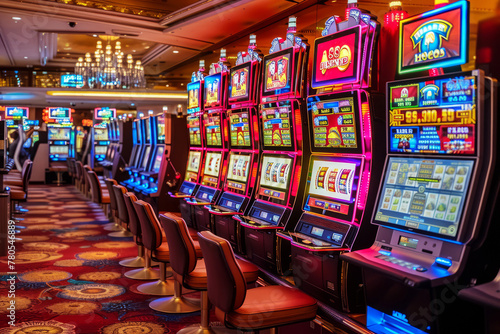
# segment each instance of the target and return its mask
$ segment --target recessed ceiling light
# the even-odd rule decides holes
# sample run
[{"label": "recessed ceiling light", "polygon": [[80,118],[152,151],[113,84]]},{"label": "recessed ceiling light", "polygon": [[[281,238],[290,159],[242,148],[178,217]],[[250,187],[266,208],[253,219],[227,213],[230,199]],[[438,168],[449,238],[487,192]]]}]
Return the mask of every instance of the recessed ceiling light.
[{"label": "recessed ceiling light", "polygon": [[132,50],[132,52],[136,52],[136,50]]},{"label": "recessed ceiling light", "polygon": [[185,85],[183,84],[185,83],[181,83],[181,86]]},{"label": "recessed ceiling light", "polygon": [[28,57],[26,56],[24,56],[24,59],[28,59]]},{"label": "recessed ceiling light", "polygon": [[21,20],[21,17],[12,17],[13,20],[17,21]]},{"label": "recessed ceiling light", "polygon": [[173,50],[173,53],[179,53],[179,51],[177,50]]},{"label": "recessed ceiling light", "polygon": [[145,46],[145,49],[149,49],[151,47],[149,46]]},{"label": "recessed ceiling light", "polygon": [[97,34],[93,34],[93,37],[98,37],[98,35]]}]

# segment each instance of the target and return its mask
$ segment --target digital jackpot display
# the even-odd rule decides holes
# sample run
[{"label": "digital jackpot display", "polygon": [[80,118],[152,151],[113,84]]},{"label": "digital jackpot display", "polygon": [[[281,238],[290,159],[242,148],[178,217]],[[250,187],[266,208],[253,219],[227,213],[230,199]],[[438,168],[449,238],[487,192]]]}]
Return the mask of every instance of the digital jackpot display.
[{"label": "digital jackpot display", "polygon": [[454,159],[435,159],[390,157],[386,166],[382,189],[379,196],[375,218],[375,223],[416,231],[420,233],[438,235],[442,237],[455,238],[460,227],[462,213],[466,201],[474,165],[474,160]]},{"label": "digital jackpot display", "polygon": [[441,67],[447,67],[465,64],[468,60],[469,1],[458,1],[446,6],[411,17],[400,22],[398,66],[398,70],[401,74]]},{"label": "digital jackpot display", "polygon": [[231,147],[251,147],[250,121],[250,117],[249,112],[243,112],[239,113],[231,113],[229,117],[230,131],[230,139]]},{"label": "digital jackpot display", "polygon": [[231,190],[235,190],[245,192],[246,190],[250,167],[251,167],[251,154],[236,154],[231,151],[229,159],[228,171],[227,180],[227,187]]},{"label": "digital jackpot display", "polygon": [[462,76],[447,75],[429,78],[425,81],[421,79],[393,82],[388,84],[389,126],[389,152],[396,152],[446,154],[461,154],[470,155],[475,154],[476,150],[477,86],[477,80],[475,76],[469,75]]},{"label": "digital jackpot display", "polygon": [[51,119],[69,119],[71,116],[71,109],[69,108],[53,107],[55,108],[48,108],[48,117]]},{"label": "digital jackpot display", "polygon": [[309,112],[312,118],[312,134],[311,138],[314,138],[313,146],[316,148],[358,148],[358,142],[356,124],[356,120],[355,113],[356,109],[353,96],[344,98],[321,101],[310,101]]},{"label": "digital jackpot display", "polygon": [[361,52],[358,51],[360,43],[361,29],[359,25],[337,33],[317,39],[315,43],[313,69],[312,81],[311,82],[313,88],[317,88],[339,84],[345,84],[358,82],[360,74],[360,58]]},{"label": "digital jackpot display", "polygon": [[204,172],[202,183],[204,185],[215,187],[218,183],[219,179],[219,172],[221,167],[222,161],[222,154],[219,152],[215,152],[207,152],[205,161]]},{"label": "digital jackpot display", "polygon": [[261,163],[260,185],[259,190],[260,195],[266,196],[282,200],[286,200],[286,191],[288,190],[290,183],[290,177],[293,166],[293,158],[279,157],[267,155],[263,155]]},{"label": "digital jackpot display", "polygon": [[203,114],[203,121],[205,130],[206,142],[207,146],[212,147],[222,147],[222,140],[221,115],[216,113],[214,114]]},{"label": "digital jackpot display", "polygon": [[251,67],[250,63],[246,63],[235,67],[230,69],[229,96],[229,101],[232,102],[244,101],[249,99],[249,92],[251,85]]},{"label": "digital jackpot display", "polygon": [[198,80],[198,82],[194,82],[190,83],[187,85],[188,97],[188,104],[187,109],[188,114],[197,112],[201,110],[201,84]]},{"label": "digital jackpot display", "polygon": [[211,75],[205,78],[204,85],[205,92],[204,97],[205,99],[204,106],[209,107],[213,107],[217,106],[221,104],[221,97],[222,93],[221,88],[221,73]]},{"label": "digital jackpot display", "polygon": [[201,152],[199,151],[190,151],[189,154],[188,159],[187,172],[186,170],[185,180],[189,182],[197,182],[199,170],[200,169],[201,157]]},{"label": "digital jackpot display", "polygon": [[291,84],[292,50],[288,49],[266,56],[264,59],[263,84],[263,96],[276,95],[290,91]]},{"label": "digital jackpot display", "polygon": [[114,118],[116,117],[116,109],[114,108],[103,107],[101,108],[95,108],[94,113],[94,119],[96,120],[100,120]]},{"label": "digital jackpot display", "polygon": [[201,131],[200,118],[197,116],[188,116],[187,119],[187,124],[189,132],[190,147],[191,146],[201,146]]},{"label": "digital jackpot display", "polygon": [[305,200],[304,207],[305,211],[313,212],[348,221],[352,220],[357,192],[359,187],[359,179],[361,159],[325,156],[312,156],[310,164],[306,190],[307,196]]},{"label": "digital jackpot display", "polygon": [[292,148],[292,129],[291,124],[292,120],[291,115],[291,109],[288,107],[283,107],[279,108],[261,109],[263,141],[265,147],[269,147]]},{"label": "digital jackpot display", "polygon": [[5,119],[16,119],[27,118],[29,114],[29,108],[27,107],[5,107]]}]

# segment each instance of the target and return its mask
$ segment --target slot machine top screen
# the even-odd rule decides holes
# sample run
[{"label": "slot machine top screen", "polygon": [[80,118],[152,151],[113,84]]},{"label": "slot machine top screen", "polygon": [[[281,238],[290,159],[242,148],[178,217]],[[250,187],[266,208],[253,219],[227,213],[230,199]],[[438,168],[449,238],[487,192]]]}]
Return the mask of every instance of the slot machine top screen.
[{"label": "slot machine top screen", "polygon": [[279,148],[281,150],[294,151],[294,143],[292,123],[291,107],[280,107],[278,108],[267,108],[261,110],[262,126],[263,150]]},{"label": "slot machine top screen", "polygon": [[206,140],[206,147],[222,148],[223,144],[223,138],[221,122],[221,113],[214,113],[210,114],[206,113],[203,116],[203,120],[205,132]]},{"label": "slot machine top screen", "polygon": [[251,116],[249,111],[242,111],[244,112],[231,113],[229,116],[230,132],[230,140],[231,148],[251,148],[252,145],[250,129],[250,118]]},{"label": "slot machine top screen", "polygon": [[316,39],[315,43],[313,69],[311,84],[313,88],[318,88],[340,84],[354,83],[359,82],[360,70],[360,60],[361,52],[359,52],[359,47],[361,35],[361,30],[360,26],[356,26],[337,33]]},{"label": "slot machine top screen", "polygon": [[154,172],[159,172],[165,148],[164,146],[158,146],[156,151],[156,155],[154,159],[154,162],[152,170]]},{"label": "slot machine top screen", "polygon": [[218,73],[205,77],[204,84],[204,107],[216,107],[221,106],[221,102],[222,90],[222,73]]},{"label": "slot machine top screen", "polygon": [[474,164],[474,160],[454,159],[441,159],[414,157],[389,157],[385,171],[382,187],[374,215],[374,223],[450,239],[456,239],[462,222],[464,207],[468,197]]},{"label": "slot machine top screen", "polygon": [[351,158],[324,156],[312,156],[309,169],[304,207],[305,211],[317,213],[338,219],[344,221],[351,222],[353,218],[355,204],[359,187],[361,159]]},{"label": "slot machine top screen", "polygon": [[190,146],[201,146],[201,133],[200,118],[197,116],[188,116],[187,119],[189,134]]},{"label": "slot machine top screen", "polygon": [[469,1],[457,1],[446,6],[411,17],[400,22],[399,43],[398,70],[400,74],[408,73],[441,67],[447,67],[465,64],[468,60],[469,12]]},{"label": "slot machine top screen", "polygon": [[150,119],[150,117],[146,117],[148,118],[145,118],[144,125],[146,137],[146,141],[150,143],[151,137]]},{"label": "slot machine top screen", "polygon": [[229,102],[231,103],[249,101],[250,99],[250,90],[252,83],[251,63],[249,62],[237,66],[230,69],[229,86]]},{"label": "slot machine top screen", "polygon": [[477,77],[461,71],[460,75],[448,75],[431,77],[424,79],[415,79],[388,83],[389,129],[388,128],[389,152],[396,153],[413,153],[453,155],[472,155],[476,154],[477,136],[477,127],[476,129],[478,88]]},{"label": "slot machine top screen", "polygon": [[264,58],[263,80],[262,84],[263,86],[262,95],[266,97],[268,96],[285,94],[291,92],[291,86],[293,59],[293,54],[292,47],[266,56]]},{"label": "slot machine top screen", "polygon": [[158,116],[156,120],[157,129],[157,133],[158,141],[164,143],[165,141],[165,116],[166,115],[162,114]]},{"label": "slot machine top screen", "polygon": [[310,117],[311,126],[309,127],[310,131],[311,144],[314,152],[349,153],[361,153],[362,149],[360,142],[361,138],[359,120],[358,105],[358,96],[348,93],[344,94],[336,94],[336,96],[343,96],[335,99],[324,100],[317,97],[310,97],[308,100],[308,113]]},{"label": "slot machine top screen", "polygon": [[188,96],[188,103],[187,110],[188,114],[199,112],[201,109],[201,85],[200,81],[196,81],[198,82],[193,82],[188,84],[187,86]]},{"label": "slot machine top screen", "polygon": [[48,139],[51,140],[57,140],[68,141],[70,140],[71,128],[63,127],[54,127],[50,126],[52,127],[48,127],[49,132],[48,135]]}]

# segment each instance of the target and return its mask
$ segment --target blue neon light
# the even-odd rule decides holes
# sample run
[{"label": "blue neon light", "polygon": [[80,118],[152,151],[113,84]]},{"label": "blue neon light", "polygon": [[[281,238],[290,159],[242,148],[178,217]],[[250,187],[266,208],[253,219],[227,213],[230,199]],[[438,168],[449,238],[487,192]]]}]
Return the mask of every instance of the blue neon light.
[{"label": "blue neon light", "polygon": [[445,258],[440,257],[436,257],[435,262],[436,264],[447,267],[447,268],[451,267],[452,263],[452,260]]},{"label": "blue neon light", "polygon": [[386,256],[391,256],[391,252],[386,250],[379,250],[378,253],[379,253]]}]

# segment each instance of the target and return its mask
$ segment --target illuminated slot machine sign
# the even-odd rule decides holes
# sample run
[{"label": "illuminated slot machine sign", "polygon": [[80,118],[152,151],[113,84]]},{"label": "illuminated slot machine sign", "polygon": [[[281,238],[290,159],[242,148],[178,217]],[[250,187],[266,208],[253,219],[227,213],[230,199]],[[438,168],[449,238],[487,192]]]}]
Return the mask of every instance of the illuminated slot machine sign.
[{"label": "illuminated slot machine sign", "polygon": [[250,90],[252,86],[252,80],[253,76],[251,63],[247,62],[230,69],[229,82],[229,94],[228,99],[229,103],[235,103],[240,102],[251,101]]},{"label": "illuminated slot machine sign", "polygon": [[252,155],[249,153],[245,154],[245,153],[238,154],[233,152],[230,153],[229,161],[227,179],[226,186],[228,190],[236,193],[245,194],[247,189],[247,183],[249,176],[249,172],[251,168],[251,161]]},{"label": "illuminated slot machine sign", "polygon": [[185,177],[185,181],[196,183],[198,179],[199,170],[200,172],[201,156],[202,152],[200,151],[190,151],[189,154],[188,158],[188,162]]},{"label": "illuminated slot machine sign", "polygon": [[202,142],[200,141],[202,140],[201,129],[200,118],[197,116],[188,116],[187,119],[187,124],[189,132],[189,136],[190,146],[197,146],[197,147],[201,146]]},{"label": "illuminated slot machine sign", "polygon": [[231,148],[251,148],[252,145],[250,129],[250,115],[249,111],[244,111],[239,113],[232,113],[229,115],[230,135],[230,140]]},{"label": "illuminated slot machine sign", "polygon": [[114,108],[103,107],[101,108],[95,108],[94,111],[94,119],[97,120],[107,120],[112,118],[116,118],[116,109]]},{"label": "illuminated slot machine sign", "polygon": [[205,136],[206,142],[207,147],[214,147],[223,148],[223,136],[222,132],[221,121],[222,115],[219,113],[207,113],[203,115],[203,120],[205,132]]},{"label": "illuminated slot machine sign", "polygon": [[277,107],[275,108],[266,108],[261,110],[262,126],[262,135],[264,148],[268,149],[278,148],[281,150],[293,150],[293,136],[291,108],[289,107]]},{"label": "illuminated slot machine sign", "polygon": [[411,17],[400,22],[400,37],[398,63],[398,70],[400,74],[408,73],[441,67],[448,67],[467,63],[468,55],[469,1],[458,1],[444,7],[423,13],[419,15]]},{"label": "illuminated slot machine sign", "polygon": [[69,108],[64,108],[58,107],[52,108],[48,108],[48,116],[49,118],[54,120],[69,119],[71,118],[71,109]]},{"label": "illuminated slot machine sign", "polygon": [[262,96],[264,97],[285,95],[293,91],[292,82],[293,78],[293,52],[292,47],[269,55],[264,57],[263,79],[262,86]]},{"label": "illuminated slot machine sign", "polygon": [[311,160],[310,165],[306,191],[307,195],[304,206],[305,211],[311,212],[349,222],[353,220],[356,199],[360,180],[359,176],[362,162],[360,158],[347,158],[331,156],[313,156]]},{"label": "illuminated slot machine sign", "polygon": [[204,106],[209,108],[220,107],[223,103],[223,97],[224,93],[222,90],[222,73],[218,73],[206,77],[204,83]]},{"label": "illuminated slot machine sign", "polygon": [[451,76],[429,77],[427,81],[415,80],[393,82],[388,85],[389,95],[389,152],[427,153],[444,154],[474,154],[476,146],[476,120],[477,98],[477,84],[475,76]]},{"label": "illuminated slot machine sign", "polygon": [[19,119],[28,118],[29,116],[29,108],[27,107],[5,107],[5,119]]},{"label": "illuminated slot machine sign", "polygon": [[189,83],[187,86],[188,96],[188,100],[187,113],[190,114],[196,113],[201,111],[202,95],[201,81],[197,81],[195,82]]},{"label": "illuminated slot machine sign", "polygon": [[[204,169],[203,174],[202,185],[213,187],[217,187],[221,165],[223,163],[222,158],[222,153],[218,152],[210,151],[206,153]],[[207,199],[209,194],[203,193],[203,199]]]}]

